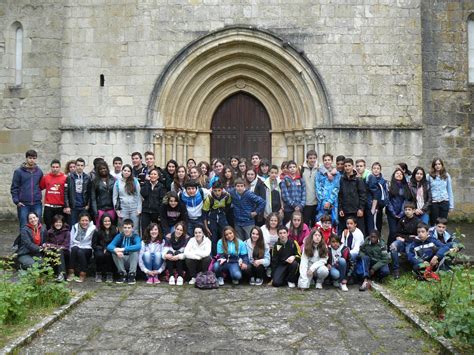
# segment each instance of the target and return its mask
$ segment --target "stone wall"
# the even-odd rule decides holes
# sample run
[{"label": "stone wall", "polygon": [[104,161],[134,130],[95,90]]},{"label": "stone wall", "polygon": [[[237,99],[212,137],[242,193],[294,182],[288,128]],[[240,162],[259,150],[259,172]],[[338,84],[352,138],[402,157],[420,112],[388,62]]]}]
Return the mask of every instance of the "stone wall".
[{"label": "stone wall", "polygon": [[[61,104],[61,62],[63,38],[64,18],[63,6],[56,1],[37,1],[19,0],[7,0],[0,3],[0,130],[0,217],[9,217],[14,215],[15,209],[10,197],[10,186],[13,170],[25,160],[24,153],[30,148],[36,149],[39,153],[38,161],[41,167],[47,170],[50,160],[58,156],[59,152]],[[21,25],[23,32],[23,58],[22,81],[20,85],[15,84],[15,34],[17,25]]]},{"label": "stone wall", "polygon": [[467,31],[467,22],[469,15],[474,14],[474,3],[470,1],[437,1],[431,0],[422,2],[423,56],[423,94],[424,98],[423,115],[424,132],[423,145],[425,160],[425,166],[430,166],[432,158],[439,157],[443,159],[454,181],[456,210],[474,214],[474,182],[473,143],[472,126],[474,119],[472,110],[474,87],[468,84]]}]

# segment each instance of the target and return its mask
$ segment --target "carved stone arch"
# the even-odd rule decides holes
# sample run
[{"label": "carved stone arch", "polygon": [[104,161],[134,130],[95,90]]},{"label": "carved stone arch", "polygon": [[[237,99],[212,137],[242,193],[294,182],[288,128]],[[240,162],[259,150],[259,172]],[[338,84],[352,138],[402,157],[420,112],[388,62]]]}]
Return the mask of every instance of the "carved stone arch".
[{"label": "carved stone arch", "polygon": [[[244,91],[256,97],[265,107],[270,117],[272,128],[272,145],[275,150],[272,155],[276,162],[290,158],[300,160],[307,149],[315,147],[315,142],[306,142],[314,138],[314,130],[319,126],[330,126],[332,122],[331,112],[327,93],[321,77],[306,57],[289,43],[269,32],[246,27],[235,26],[216,31],[202,37],[187,46],[173,58],[157,80],[151,96],[148,108],[147,125],[162,130],[167,139],[160,139],[161,148],[157,147],[157,152],[163,161],[172,157],[182,161],[192,156],[197,159],[210,159],[210,130],[213,114],[221,102],[227,97],[238,91]],[[177,147],[177,136],[193,135],[193,140],[181,139],[180,141],[193,143],[184,147]]]}]

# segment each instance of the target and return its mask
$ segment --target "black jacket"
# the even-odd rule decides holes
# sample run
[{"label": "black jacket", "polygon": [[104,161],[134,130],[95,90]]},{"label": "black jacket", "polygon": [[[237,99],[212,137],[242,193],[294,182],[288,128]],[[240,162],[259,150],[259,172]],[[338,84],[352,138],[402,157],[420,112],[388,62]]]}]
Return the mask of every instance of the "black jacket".
[{"label": "black jacket", "polygon": [[274,272],[277,266],[281,265],[285,265],[289,264],[285,261],[291,256],[295,256],[295,260],[298,264],[301,259],[301,252],[300,248],[298,244],[295,240],[288,240],[284,245],[279,241],[276,242],[272,250],[272,271]]},{"label": "black jacket", "polygon": [[[38,256],[41,254],[40,247],[33,242],[33,231],[26,224],[21,230],[19,238],[14,242],[18,245],[17,254],[18,256],[27,255],[34,256]],[[40,235],[40,246],[46,241],[47,232],[45,228],[41,224]]]},{"label": "black jacket", "polygon": [[160,213],[163,199],[166,193],[166,190],[163,185],[158,181],[153,189],[150,181],[146,181],[141,188],[140,193],[143,198],[142,207],[142,212],[149,213]]},{"label": "black jacket", "polygon": [[340,185],[338,198],[339,202],[339,210],[343,211],[345,215],[346,214],[355,214],[359,209],[364,211],[367,201],[366,185],[365,185],[364,181],[356,176],[355,170],[352,175],[348,177],[344,173],[342,176],[340,181]]},{"label": "black jacket", "polygon": [[99,210],[109,210],[114,209],[113,200],[113,189],[115,182],[114,176],[109,175],[106,185],[101,178],[93,180],[91,183],[91,208],[94,216],[97,216]]},{"label": "black jacket", "polygon": [[[417,236],[417,227],[420,222],[419,218],[417,216],[413,216],[413,217],[409,219],[408,217],[404,216],[398,223],[396,235],[396,237],[400,237],[404,238],[406,243],[412,242],[414,241],[414,237]],[[412,238],[408,237],[412,236]]]},{"label": "black jacket", "polygon": [[[429,213],[432,202],[432,197],[430,185],[426,182],[423,187],[423,195],[424,205],[422,209],[424,213]],[[416,205],[417,205],[417,186],[410,181],[408,184],[408,188],[407,199],[412,202]]]},{"label": "black jacket", "polygon": [[[73,176],[74,174],[70,174],[67,178],[66,182],[67,186],[65,193],[65,207],[73,209],[76,208],[75,201],[75,195],[76,187],[75,180]],[[83,188],[82,192],[84,203],[84,207],[89,205],[90,199],[91,181],[89,175],[83,172]]]}]

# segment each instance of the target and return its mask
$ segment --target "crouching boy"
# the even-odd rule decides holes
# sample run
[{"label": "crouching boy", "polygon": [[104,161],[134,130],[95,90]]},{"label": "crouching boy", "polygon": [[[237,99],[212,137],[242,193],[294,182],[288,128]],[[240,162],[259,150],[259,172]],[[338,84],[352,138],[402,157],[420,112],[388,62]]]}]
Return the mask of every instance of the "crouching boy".
[{"label": "crouching boy", "polygon": [[299,263],[301,256],[300,248],[297,242],[288,239],[288,229],[284,226],[280,226],[278,229],[278,233],[279,239],[275,244],[272,251],[272,285],[276,287],[280,287],[287,283],[290,288],[295,288],[298,280],[299,272]]},{"label": "crouching boy", "polygon": [[365,291],[371,287],[369,278],[377,277],[380,280],[389,275],[390,271],[388,265],[389,259],[385,243],[381,240],[379,231],[373,230],[360,248],[359,256],[356,268],[356,274],[364,280],[359,289],[361,291]]},{"label": "crouching boy", "polygon": [[[116,235],[112,241],[107,247],[107,249],[112,255],[115,264],[119,272],[119,277],[115,283],[121,283],[128,282],[128,284],[136,284],[136,272],[139,254],[141,247],[141,239],[133,230],[134,227],[132,219],[125,219],[123,222],[123,232]],[[127,275],[127,268],[128,270],[128,278]]]}]

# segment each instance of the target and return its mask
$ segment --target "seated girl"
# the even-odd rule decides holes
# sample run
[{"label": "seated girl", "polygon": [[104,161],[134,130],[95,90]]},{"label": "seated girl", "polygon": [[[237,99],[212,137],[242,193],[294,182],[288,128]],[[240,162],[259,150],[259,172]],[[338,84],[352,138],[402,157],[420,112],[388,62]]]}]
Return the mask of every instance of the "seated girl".
[{"label": "seated girl", "polygon": [[295,288],[298,280],[299,262],[301,255],[300,247],[296,241],[289,240],[288,235],[288,228],[285,226],[279,226],[278,231],[279,239],[272,249],[272,261],[271,265],[272,269],[272,285],[275,287],[280,287],[286,284],[291,288]]},{"label": "seated girl", "polygon": [[242,271],[246,271],[249,265],[248,254],[246,245],[242,240],[238,239],[234,228],[228,226],[223,229],[223,236],[219,241],[217,245],[217,252],[216,261],[214,264],[213,268],[218,280],[220,286],[224,285],[224,279],[223,274],[224,272],[228,273],[234,285],[237,285],[242,277]]},{"label": "seated girl", "polygon": [[92,240],[92,246],[96,263],[96,282],[102,282],[105,273],[106,281],[108,283],[113,283],[113,273],[115,269],[113,258],[111,253],[107,251],[107,246],[119,232],[116,226],[113,225],[111,217],[108,213],[104,213],[101,217],[99,227],[94,233]]},{"label": "seated girl", "polygon": [[163,236],[173,232],[176,224],[181,221],[185,222],[187,225],[187,210],[183,203],[180,202],[177,192],[168,192],[165,196],[163,203],[161,207],[160,216],[160,220],[162,228]]},{"label": "seated girl", "polygon": [[190,279],[189,284],[194,286],[196,279],[196,275],[200,272],[206,272],[208,269],[211,262],[211,256],[210,258],[212,242],[205,234],[203,225],[197,225],[194,229],[194,237],[189,240],[184,250],[185,261],[189,274]]},{"label": "seated girl", "polygon": [[281,223],[280,213],[272,212],[267,216],[265,225],[261,227],[261,228],[265,242],[268,246],[271,251],[273,247],[278,240],[278,228]]},{"label": "seated girl", "polygon": [[[87,270],[92,254],[92,238],[95,231],[95,227],[88,213],[82,211],[79,215],[79,222],[72,226],[71,232],[70,251],[70,268],[68,271],[68,281],[75,281],[80,283],[85,281],[87,274]],[[75,273],[79,273],[79,277],[75,278]]]},{"label": "seated girl", "polygon": [[175,226],[174,232],[167,235],[165,240],[165,244],[162,255],[166,265],[167,274],[169,275],[169,285],[175,285],[182,286],[184,282],[183,275],[184,277],[184,268],[185,264],[184,259],[185,258],[184,251],[189,238],[186,233],[186,224],[180,220]]},{"label": "seated girl", "polygon": [[318,230],[313,230],[309,236],[304,240],[304,246],[301,258],[298,283],[298,287],[302,289],[309,289],[312,278],[316,280],[316,289],[322,289],[324,280],[329,274],[328,267],[327,269],[328,252],[326,244],[320,231]]},{"label": "seated girl", "polygon": [[150,223],[146,229],[141,243],[141,247],[138,261],[140,269],[144,272],[147,277],[146,284],[160,284],[159,276],[163,271],[165,267],[162,256],[164,245],[164,243],[160,229],[157,223]]},{"label": "seated girl", "polygon": [[27,223],[21,230],[17,253],[18,257],[18,261],[23,268],[29,268],[36,262],[35,258],[42,258],[42,247],[46,239],[46,230],[39,221],[38,215],[34,212],[29,212],[27,218]]},{"label": "seated girl", "polygon": [[250,238],[246,240],[245,244],[246,243],[249,260],[249,267],[248,271],[250,275],[250,285],[255,285],[259,286],[263,284],[263,281],[266,274],[266,269],[270,264],[270,255],[269,248],[265,243],[262,231],[258,225],[252,228],[250,234]]},{"label": "seated girl", "polygon": [[66,264],[66,260],[69,261],[69,254],[70,236],[69,227],[64,221],[64,215],[55,215],[52,219],[52,225],[51,229],[47,232],[46,241],[44,247],[52,251],[59,257],[60,263],[57,267],[58,275],[56,279],[59,283],[66,280],[66,272],[67,268]]},{"label": "seated girl", "polygon": [[297,242],[301,249],[302,248],[304,240],[310,233],[310,229],[303,221],[303,217],[300,211],[293,212],[290,220],[287,225],[289,234],[288,236],[289,240],[293,240]]}]

